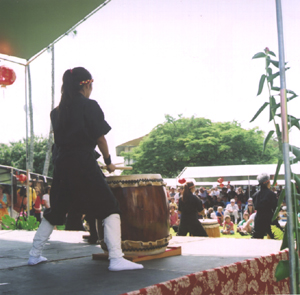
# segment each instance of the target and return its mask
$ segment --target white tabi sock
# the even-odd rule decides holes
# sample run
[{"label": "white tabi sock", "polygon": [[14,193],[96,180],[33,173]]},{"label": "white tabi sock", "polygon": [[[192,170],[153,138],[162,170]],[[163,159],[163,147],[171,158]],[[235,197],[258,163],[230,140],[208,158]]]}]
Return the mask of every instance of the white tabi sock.
[{"label": "white tabi sock", "polygon": [[123,258],[124,255],[121,248],[121,233],[120,214],[112,214],[103,220],[104,228],[104,241],[106,244],[108,249],[109,255],[110,264],[108,269],[111,271],[118,271],[127,270],[142,269],[143,265],[132,262]]}]

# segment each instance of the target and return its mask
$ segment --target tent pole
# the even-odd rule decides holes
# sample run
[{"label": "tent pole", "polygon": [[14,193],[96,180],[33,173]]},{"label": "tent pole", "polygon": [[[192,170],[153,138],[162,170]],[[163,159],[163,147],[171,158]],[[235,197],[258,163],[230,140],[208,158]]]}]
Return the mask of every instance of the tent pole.
[{"label": "tent pole", "polygon": [[289,157],[289,144],[287,112],[286,90],[285,67],[284,43],[283,36],[283,28],[282,15],[281,0],[276,0],[276,10],[277,22],[278,38],[279,58],[280,80],[280,96],[281,112],[282,134],[283,155],[285,171],[285,192],[287,204],[287,231],[288,235],[289,255],[290,281],[290,290],[291,294],[297,294],[296,263],[295,247],[294,236],[294,220],[293,203],[291,191],[291,173]]},{"label": "tent pole", "polygon": [[[26,165],[27,177],[28,177],[29,162],[28,147],[28,106],[27,87],[27,79],[28,69],[28,65],[26,65],[25,68],[25,104],[26,122]],[[27,215],[29,218],[30,211],[29,192],[29,188],[28,183],[29,185],[29,179],[27,178],[27,184],[26,188],[27,196]]]}]

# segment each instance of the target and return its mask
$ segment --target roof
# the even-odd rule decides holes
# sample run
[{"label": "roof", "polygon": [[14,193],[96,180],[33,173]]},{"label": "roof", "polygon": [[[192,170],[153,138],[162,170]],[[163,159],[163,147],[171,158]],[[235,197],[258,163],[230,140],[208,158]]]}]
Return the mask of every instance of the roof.
[{"label": "roof", "polygon": [[[198,182],[216,182],[218,178],[222,177],[225,181],[223,182],[234,181],[249,179],[256,180],[257,175],[261,173],[268,173],[271,177],[275,175],[277,164],[267,164],[263,165],[259,164],[256,165],[238,165],[216,166],[187,167],[186,166],[183,170],[178,176],[178,178],[194,178]],[[295,164],[290,167],[294,173],[298,175],[300,174],[300,164]],[[280,170],[278,179],[284,179],[284,165],[282,165]]]},{"label": "roof", "polygon": [[147,135],[134,139],[119,145],[116,148],[116,152],[117,156],[120,156],[120,153],[123,151],[125,151],[125,147],[135,147],[139,145],[139,144],[145,136],[149,135],[147,133]]},{"label": "roof", "polygon": [[[11,185],[12,183],[12,174],[16,175],[16,171],[19,175],[21,174],[25,174],[26,176],[26,171],[24,170],[8,166],[0,165],[0,183],[2,184],[6,184]],[[35,173],[31,172],[29,174],[29,180],[37,180],[42,181],[46,183],[52,183],[52,178],[50,177]]]},{"label": "roof", "polygon": [[76,0],[0,0],[1,13],[0,24],[0,53],[3,54],[17,57],[28,60],[47,47],[60,37],[66,34],[95,12],[108,2],[104,0],[87,0],[89,1]]}]

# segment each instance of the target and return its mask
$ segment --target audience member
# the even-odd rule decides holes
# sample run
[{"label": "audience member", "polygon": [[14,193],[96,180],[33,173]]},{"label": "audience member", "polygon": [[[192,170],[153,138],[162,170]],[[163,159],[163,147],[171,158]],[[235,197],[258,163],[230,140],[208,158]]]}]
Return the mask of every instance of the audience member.
[{"label": "audience member", "polygon": [[224,216],[223,209],[220,205],[217,209],[217,213],[216,214],[218,221],[219,225],[222,225],[224,220]]},{"label": "audience member", "polygon": [[253,203],[248,203],[247,206],[247,210],[245,207],[245,212],[248,212],[249,216],[250,217],[254,212],[255,214],[255,209]]},{"label": "audience member", "polygon": [[8,208],[9,206],[10,208],[10,199],[8,195],[9,194],[3,193],[4,189],[4,186],[0,185],[0,221],[3,219],[1,218],[5,216],[3,215],[9,215]]},{"label": "audience member", "polygon": [[244,224],[246,224],[246,223],[249,219],[249,214],[246,210],[243,215],[243,220],[241,220],[237,226],[237,232],[238,232],[242,235],[248,235],[248,233],[246,229],[244,228]]},{"label": "audience member", "polygon": [[220,192],[217,186],[215,186],[212,191],[211,194],[212,195],[214,195],[218,197],[220,194]]},{"label": "audience member", "polygon": [[175,199],[175,203],[178,204],[179,202],[180,197],[182,197],[183,189],[184,188],[180,187],[179,186],[178,191],[175,195],[174,197]]},{"label": "audience member", "polygon": [[226,217],[225,215],[225,220],[223,224],[223,230],[221,230],[221,233],[224,234],[234,234],[234,225],[229,215],[227,215]]},{"label": "audience member", "polygon": [[177,210],[176,212],[175,207],[176,206],[172,205],[170,207],[170,227],[173,228],[173,229],[177,234],[178,230],[179,223],[180,219],[179,221]]},{"label": "audience member", "polygon": [[43,195],[42,205],[47,209],[50,208],[50,194],[51,186],[48,186],[46,189],[46,194]]},{"label": "audience member", "polygon": [[226,199],[226,203],[228,201],[228,197],[227,188],[223,187],[221,190],[220,195],[220,197],[222,200]]},{"label": "audience member", "polygon": [[238,218],[238,213],[239,209],[237,204],[235,204],[235,199],[231,199],[230,202],[231,203],[227,205],[225,209],[225,215],[229,215],[231,218],[233,215],[235,222],[235,224],[237,224]]},{"label": "audience member", "polygon": [[173,198],[172,196],[169,204],[170,209],[172,205],[173,206],[175,207],[175,210],[179,209],[178,208],[177,204],[176,204],[174,196]]},{"label": "audience member", "polygon": [[206,201],[208,196],[207,192],[204,187],[200,187],[200,191],[199,196],[203,203]]},{"label": "audience member", "polygon": [[175,187],[171,187],[170,190],[169,195],[170,193],[170,198],[175,197],[175,193],[176,195],[175,191]]},{"label": "audience member", "polygon": [[213,219],[212,215],[214,212],[213,208],[211,206],[209,209],[208,207],[207,214],[206,215],[207,219]]},{"label": "audience member", "polygon": [[41,222],[42,203],[42,194],[41,189],[37,187],[36,190],[36,192],[37,196],[35,201],[33,205],[34,215],[35,216],[37,221],[40,222]]},{"label": "audience member", "polygon": [[233,186],[231,184],[230,189],[230,191],[228,193],[228,200],[233,199],[234,199],[237,194],[236,191],[235,191]]},{"label": "audience member", "polygon": [[205,209],[209,209],[209,208],[214,206],[214,203],[212,197],[208,195],[206,201],[205,200],[204,205]]}]

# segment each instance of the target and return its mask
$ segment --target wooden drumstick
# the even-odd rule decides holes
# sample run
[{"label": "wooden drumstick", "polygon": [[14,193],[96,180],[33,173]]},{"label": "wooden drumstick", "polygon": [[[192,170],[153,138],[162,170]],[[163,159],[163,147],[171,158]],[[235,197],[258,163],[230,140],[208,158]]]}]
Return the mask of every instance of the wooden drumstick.
[{"label": "wooden drumstick", "polygon": [[[130,166],[116,166],[115,169],[118,170],[132,170],[132,167]],[[100,166],[101,169],[107,169],[107,166]]]}]

